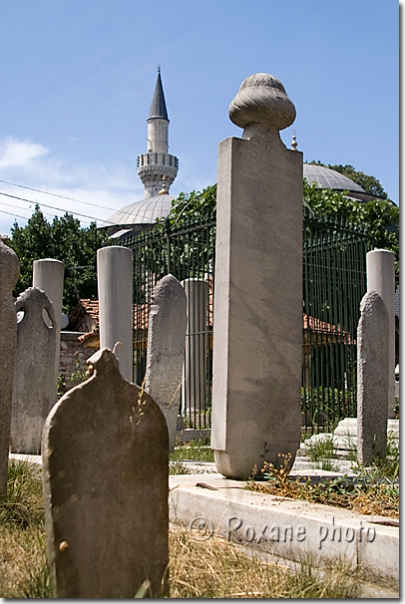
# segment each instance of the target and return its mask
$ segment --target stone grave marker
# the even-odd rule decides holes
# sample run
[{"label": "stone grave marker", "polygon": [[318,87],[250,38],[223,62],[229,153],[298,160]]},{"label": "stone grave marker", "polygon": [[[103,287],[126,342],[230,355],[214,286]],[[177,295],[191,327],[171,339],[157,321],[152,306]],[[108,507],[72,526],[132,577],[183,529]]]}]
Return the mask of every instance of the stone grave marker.
[{"label": "stone grave marker", "polygon": [[17,282],[20,272],[19,260],[14,251],[3,243],[0,238],[0,381],[1,385],[0,390],[0,497],[6,495],[7,491],[9,443],[11,426],[13,384],[17,326],[13,295],[13,289]]},{"label": "stone grave marker", "polygon": [[167,593],[168,535],[168,431],[163,414],[151,396],[122,377],[116,356],[107,349],[101,349],[87,361],[92,374],[87,381],[67,392],[52,409],[45,423],[42,444],[43,479],[48,556],[55,598],[133,598],[146,579],[150,581],[150,596],[161,597]]},{"label": "stone grave marker", "polygon": [[230,478],[247,479],[255,467],[260,471],[264,461],[279,464],[279,455],[288,455],[292,464],[300,442],[301,414],[300,394],[302,361],[302,153],[287,149],[280,138],[279,131],[291,125],[295,118],[295,109],[281,82],[270,74],[260,73],[247,77],[229,108],[230,119],[244,130],[241,138],[232,137],[220,142],[218,162],[216,262],[215,279],[212,407],[212,446],[218,471]]},{"label": "stone grave marker", "polygon": [[181,283],[185,290],[187,301],[187,323],[185,347],[185,355],[183,373],[182,398],[183,415],[193,416],[204,410],[207,367],[207,356],[209,339],[207,329],[209,294],[209,286],[207,282],[200,279],[185,279]]},{"label": "stone grave marker", "polygon": [[357,406],[357,424],[358,458],[361,464],[368,465],[376,456],[385,458],[387,443],[387,431],[389,388],[389,313],[380,295],[374,291],[369,291],[364,296],[360,305],[361,315],[358,326],[357,335],[357,365],[358,369]]},{"label": "stone grave marker", "polygon": [[181,283],[170,273],[157,282],[152,293],[152,303],[149,315],[147,361],[145,379],[145,389],[158,404],[166,419],[169,432],[169,442],[170,450],[174,450],[182,379],[182,372],[184,357],[186,325],[186,295]]},{"label": "stone grave marker", "polygon": [[[57,353],[54,359],[54,373],[53,384],[52,405],[55,404],[58,398],[58,381],[60,360],[61,324],[62,309],[64,285],[64,273],[65,267],[62,261],[50,258],[35,260],[33,263],[33,280],[32,285],[44,291],[53,305],[55,315],[56,327],[56,349]],[[49,328],[51,323],[46,312],[44,312],[44,319]]]},{"label": "stone grave marker", "polygon": [[[19,453],[38,454],[40,450],[42,431],[47,415],[55,402],[54,395],[54,370],[58,330],[53,305],[43,290],[33,287],[28,289],[19,296],[15,303],[15,311],[24,310],[24,317],[17,326],[17,361],[15,365],[13,393],[11,432],[10,441],[11,451]],[[48,316],[52,327],[48,327],[44,320],[43,313],[44,309]]]}]

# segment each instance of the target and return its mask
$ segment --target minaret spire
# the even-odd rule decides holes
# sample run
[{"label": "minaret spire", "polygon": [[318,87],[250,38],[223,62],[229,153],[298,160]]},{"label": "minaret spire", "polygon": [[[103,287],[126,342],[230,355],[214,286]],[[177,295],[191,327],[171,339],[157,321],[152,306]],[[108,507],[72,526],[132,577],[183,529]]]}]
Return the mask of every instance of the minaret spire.
[{"label": "minaret spire", "polygon": [[160,66],[158,66],[158,74],[148,120],[147,153],[138,156],[138,173],[145,187],[145,198],[158,194],[162,185],[162,179],[164,176],[165,188],[169,192],[170,186],[176,177],[178,170],[178,158],[168,153],[168,131],[169,121],[163,88],[160,70]]}]

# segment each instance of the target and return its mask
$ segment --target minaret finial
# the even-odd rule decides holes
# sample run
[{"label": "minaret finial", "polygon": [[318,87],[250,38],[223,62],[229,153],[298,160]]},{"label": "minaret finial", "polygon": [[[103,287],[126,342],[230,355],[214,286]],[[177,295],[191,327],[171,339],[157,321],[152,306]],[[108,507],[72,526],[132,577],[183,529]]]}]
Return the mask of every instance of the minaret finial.
[{"label": "minaret finial", "polygon": [[157,67],[157,71],[159,75],[161,73],[161,69],[159,64]]},{"label": "minaret finial", "polygon": [[297,143],[296,136],[296,132],[294,129],[293,133],[291,146],[294,151],[297,151]]},{"label": "minaret finial", "polygon": [[168,194],[168,192],[166,188],[166,177],[167,176],[163,175],[161,181],[162,179],[162,188],[163,189],[159,190],[159,194]]}]

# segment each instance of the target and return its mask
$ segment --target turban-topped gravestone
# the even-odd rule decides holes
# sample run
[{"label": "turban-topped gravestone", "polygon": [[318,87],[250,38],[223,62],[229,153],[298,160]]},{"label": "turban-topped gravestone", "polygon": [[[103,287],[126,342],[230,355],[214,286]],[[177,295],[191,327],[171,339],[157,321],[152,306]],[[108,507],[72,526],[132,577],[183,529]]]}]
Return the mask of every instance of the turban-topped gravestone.
[{"label": "turban-topped gravestone", "polygon": [[229,138],[219,144],[217,200],[217,217],[214,322],[212,416],[212,441],[217,469],[229,478],[247,479],[255,468],[260,471],[265,461],[277,464],[279,454],[289,455],[292,464],[300,441],[301,415],[300,399],[302,338],[302,152],[288,150],[280,139],[279,130],[291,126],[295,117],[295,109],[280,81],[270,74],[260,73],[251,76],[244,81],[229,110],[231,120],[244,129],[242,138]]}]

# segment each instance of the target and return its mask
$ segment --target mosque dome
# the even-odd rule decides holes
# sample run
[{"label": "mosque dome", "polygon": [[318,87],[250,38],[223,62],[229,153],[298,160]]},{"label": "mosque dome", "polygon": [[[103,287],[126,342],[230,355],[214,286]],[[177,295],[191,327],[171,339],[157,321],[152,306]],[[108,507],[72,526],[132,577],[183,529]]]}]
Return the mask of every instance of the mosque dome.
[{"label": "mosque dome", "polygon": [[155,223],[157,218],[165,218],[170,211],[172,202],[177,198],[169,194],[164,193],[149,197],[125,206],[107,218],[100,228],[107,228],[111,227],[123,229],[133,227],[136,225],[149,225]]},{"label": "mosque dome", "polygon": [[303,175],[311,186],[314,182],[317,188],[327,188],[342,192],[344,191],[348,191],[348,197],[359,201],[367,201],[376,199],[376,197],[365,192],[365,191],[362,187],[346,176],[332,169],[318,165],[304,163],[303,168]]}]

